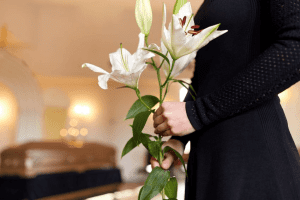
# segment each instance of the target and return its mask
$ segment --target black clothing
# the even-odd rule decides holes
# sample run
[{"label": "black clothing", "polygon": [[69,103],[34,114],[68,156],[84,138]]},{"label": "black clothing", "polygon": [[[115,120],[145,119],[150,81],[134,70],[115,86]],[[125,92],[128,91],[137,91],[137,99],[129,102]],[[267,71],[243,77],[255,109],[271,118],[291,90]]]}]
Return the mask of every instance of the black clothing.
[{"label": "black clothing", "polygon": [[206,0],[195,17],[195,23],[202,28],[221,23],[219,30],[228,30],[228,32],[212,41],[206,46],[199,50],[196,57],[196,65],[192,85],[198,94],[195,102],[188,93],[185,100],[188,117],[196,132],[182,137],[171,137],[182,141],[185,145],[189,139],[191,143],[191,150],[188,165],[188,178],[186,182],[186,200],[280,200],[300,200],[300,158],[288,128],[286,117],[280,104],[279,93],[285,90],[300,80],[300,0]]}]

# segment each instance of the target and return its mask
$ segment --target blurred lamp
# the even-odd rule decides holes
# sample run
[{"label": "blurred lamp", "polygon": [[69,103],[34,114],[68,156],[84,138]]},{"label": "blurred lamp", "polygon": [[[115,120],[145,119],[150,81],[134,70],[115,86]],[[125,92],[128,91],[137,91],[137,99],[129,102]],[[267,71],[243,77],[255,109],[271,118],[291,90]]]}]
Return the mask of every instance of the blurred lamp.
[{"label": "blurred lamp", "polygon": [[74,109],[75,113],[79,114],[86,115],[90,114],[90,108],[88,106],[76,105]]},{"label": "blurred lamp", "polygon": [[4,113],[4,109],[2,105],[0,105],[0,115],[1,117]]}]

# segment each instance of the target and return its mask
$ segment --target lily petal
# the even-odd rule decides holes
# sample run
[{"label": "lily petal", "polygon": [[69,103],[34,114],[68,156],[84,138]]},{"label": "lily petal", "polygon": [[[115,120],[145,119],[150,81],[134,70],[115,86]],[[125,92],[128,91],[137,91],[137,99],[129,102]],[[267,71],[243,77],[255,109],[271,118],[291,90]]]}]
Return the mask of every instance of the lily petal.
[{"label": "lily petal", "polygon": [[196,51],[192,52],[192,53],[181,57],[177,60],[176,60],[174,68],[171,74],[171,78],[172,76],[173,78],[177,76],[185,70],[186,68],[190,63],[196,56],[197,52]]},{"label": "lily petal", "polygon": [[182,6],[177,14],[174,15],[178,18],[184,19],[183,18],[184,16],[191,15],[192,11],[192,8],[190,2],[188,2]]},{"label": "lily petal", "polygon": [[142,33],[140,33],[139,36],[139,41],[138,48],[136,49],[140,49],[144,47],[145,45],[145,35]]},{"label": "lily petal", "polygon": [[111,65],[112,63],[112,71],[118,70],[125,71],[129,71],[128,67],[128,63],[129,59],[131,62],[132,58],[132,56],[129,51],[124,48],[122,48],[122,53],[120,47],[116,52],[112,53],[109,54]]},{"label": "lily petal", "polygon": [[[171,78],[172,76],[173,78],[179,75],[190,63],[196,56],[197,52],[196,51],[192,52],[192,53],[181,57],[177,60],[176,61],[173,70],[171,74]],[[168,62],[164,62],[162,66],[164,72],[166,77],[168,76],[170,70],[170,66],[166,63]],[[164,54],[166,54],[167,50],[162,41],[161,46],[163,55]],[[171,63],[173,61],[170,55],[168,54],[167,58],[168,57]],[[162,59],[161,60],[162,62]]]},{"label": "lily petal", "polygon": [[173,55],[173,50],[171,45],[171,41],[170,32],[164,27],[163,26],[162,39],[162,40],[165,46],[168,50],[171,55]]},{"label": "lily petal", "polygon": [[148,48],[148,49],[153,50],[159,51],[160,50],[159,46],[153,43],[149,45]]},{"label": "lily petal", "polygon": [[[173,52],[171,45],[171,41],[170,32],[169,33],[170,27],[169,30],[167,30],[165,26],[166,22],[166,6],[164,2],[163,4],[163,14],[162,31],[162,40],[165,46],[172,55],[172,51]],[[169,24],[169,26],[171,25],[171,21]]]},{"label": "lily petal", "polygon": [[[170,66],[171,67],[165,60],[162,65],[162,68],[166,77],[167,77],[170,70]],[[162,54],[166,55],[167,51],[168,51],[163,42],[162,40],[161,43]],[[168,53],[167,57],[172,64],[173,59],[171,58],[170,53]],[[160,56],[160,62],[164,61],[163,60],[162,56],[161,58]],[[176,62],[175,63],[176,65]]]},{"label": "lily petal", "polygon": [[99,67],[92,64],[86,63],[81,66],[83,67],[87,67],[93,71],[96,72],[100,73],[109,74],[108,72]]},{"label": "lily petal", "polygon": [[183,46],[186,48],[182,48],[179,53],[181,56],[189,54],[194,51],[197,50],[198,50],[203,47],[207,44],[212,40],[218,37],[227,32],[227,30],[219,31],[217,31],[217,27],[218,28],[220,24],[216,24],[218,25],[215,25],[208,27],[195,36],[194,36]]},{"label": "lily petal", "polygon": [[178,14],[174,15],[179,19],[179,18],[183,19],[186,16],[187,17],[186,22],[183,28],[186,32],[191,29],[192,26],[194,26],[194,21],[193,16],[194,16],[192,12],[192,8],[190,2],[188,2],[182,6],[179,11]]},{"label": "lily petal", "polygon": [[174,54],[175,54],[175,58],[177,59],[181,56],[178,54],[180,50],[184,46],[187,41],[186,38],[187,40],[184,30],[182,28],[178,19],[174,14],[172,20],[171,38],[172,49]]},{"label": "lily petal", "polygon": [[98,78],[98,85],[103,89],[107,89],[107,82],[111,75],[110,74],[106,74],[104,75],[99,75]]}]

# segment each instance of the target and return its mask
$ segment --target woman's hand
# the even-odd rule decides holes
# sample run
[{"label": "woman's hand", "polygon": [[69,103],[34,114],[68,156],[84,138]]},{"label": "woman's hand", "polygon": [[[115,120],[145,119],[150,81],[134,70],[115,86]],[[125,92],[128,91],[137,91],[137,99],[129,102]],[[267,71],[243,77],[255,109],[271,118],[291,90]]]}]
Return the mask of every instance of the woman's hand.
[{"label": "woman's hand", "polygon": [[155,129],[154,133],[164,136],[183,136],[191,133],[195,131],[195,130],[191,124],[187,116],[185,106],[186,102],[164,102],[156,111],[153,116],[154,125],[153,125]]},{"label": "woman's hand", "polygon": [[[167,146],[171,147],[172,148],[182,155],[183,155],[184,151],[184,147],[183,143],[178,140],[174,139],[170,139],[162,145],[162,149]],[[166,170],[169,169],[172,164],[177,158],[173,151],[171,150],[170,150],[164,154],[164,158],[161,167]],[[158,161],[153,157],[151,157],[150,162],[153,170],[156,166],[160,166]]]}]

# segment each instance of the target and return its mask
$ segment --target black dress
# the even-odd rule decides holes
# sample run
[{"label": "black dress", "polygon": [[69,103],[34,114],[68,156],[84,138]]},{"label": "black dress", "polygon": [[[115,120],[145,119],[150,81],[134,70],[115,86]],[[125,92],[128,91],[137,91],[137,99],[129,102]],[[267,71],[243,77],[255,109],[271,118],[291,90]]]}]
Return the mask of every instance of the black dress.
[{"label": "black dress", "polygon": [[189,94],[185,97],[188,118],[196,131],[186,136],[173,138],[181,140],[185,144],[191,140],[191,150],[188,165],[188,177],[186,181],[185,200],[300,200],[300,158],[290,133],[285,115],[281,106],[278,94],[296,83],[300,80],[300,0],[206,0],[195,17],[195,23],[202,28],[221,23],[219,30],[229,30],[225,34],[212,41],[206,46],[199,50],[196,59],[196,65],[192,84],[198,94],[195,102]]}]

